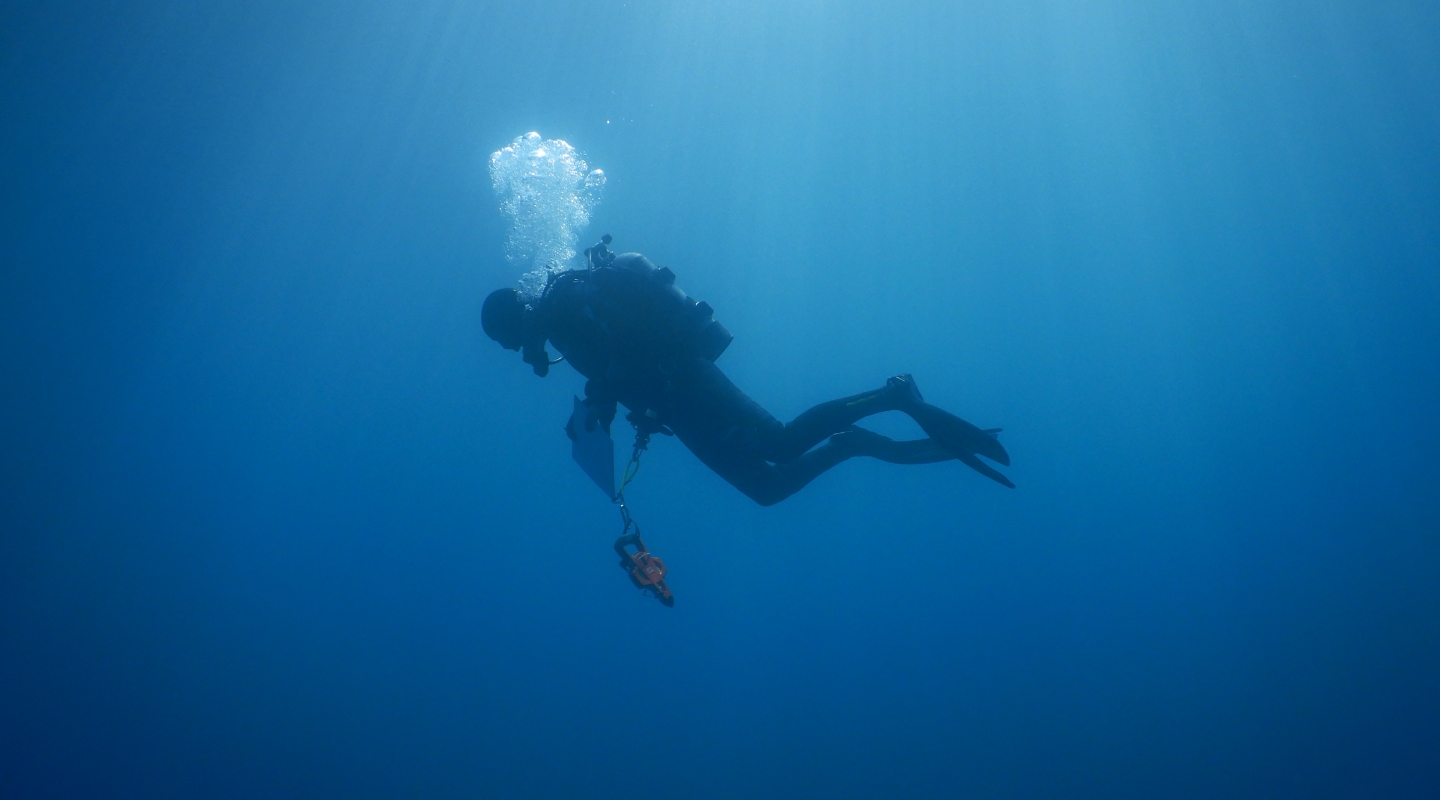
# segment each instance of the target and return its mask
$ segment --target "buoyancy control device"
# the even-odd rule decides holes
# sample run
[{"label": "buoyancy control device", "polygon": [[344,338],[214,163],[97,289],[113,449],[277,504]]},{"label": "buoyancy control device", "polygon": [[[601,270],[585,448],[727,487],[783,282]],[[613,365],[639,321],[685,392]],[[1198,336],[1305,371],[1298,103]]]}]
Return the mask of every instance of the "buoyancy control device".
[{"label": "buoyancy control device", "polygon": [[675,285],[675,275],[669,268],[658,267],[639,253],[613,254],[606,246],[613,240],[607,233],[599,243],[585,251],[589,267],[586,279],[589,291],[589,313],[618,340],[631,348],[652,353],[661,358],[699,357],[712,362],[719,358],[733,340],[733,336],[714,316],[710,304],[692,298]]}]

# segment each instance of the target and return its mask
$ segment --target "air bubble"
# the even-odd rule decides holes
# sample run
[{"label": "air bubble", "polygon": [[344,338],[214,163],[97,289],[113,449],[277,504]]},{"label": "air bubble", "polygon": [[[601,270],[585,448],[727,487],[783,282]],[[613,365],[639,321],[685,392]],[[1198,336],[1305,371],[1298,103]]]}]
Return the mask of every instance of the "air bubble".
[{"label": "air bubble", "polygon": [[505,249],[505,260],[521,269],[520,292],[526,299],[538,297],[552,274],[563,270],[575,256],[579,234],[589,223],[591,214],[599,201],[606,179],[602,170],[591,169],[575,148],[561,139],[544,140],[538,132],[529,132],[493,154],[490,159],[490,174],[494,190],[501,199],[500,209],[511,219]]}]

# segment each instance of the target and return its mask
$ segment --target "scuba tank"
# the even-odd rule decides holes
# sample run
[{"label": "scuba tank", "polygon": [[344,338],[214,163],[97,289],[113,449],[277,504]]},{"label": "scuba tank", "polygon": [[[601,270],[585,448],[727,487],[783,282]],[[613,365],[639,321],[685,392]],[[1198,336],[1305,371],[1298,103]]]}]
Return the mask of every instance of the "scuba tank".
[{"label": "scuba tank", "polygon": [[624,345],[665,358],[699,357],[714,363],[733,341],[733,335],[713,317],[713,310],[708,303],[694,300],[675,285],[675,274],[668,268],[657,267],[640,253],[613,254],[605,247],[612,239],[607,233],[600,243],[585,251],[590,267],[587,277],[590,314]]}]

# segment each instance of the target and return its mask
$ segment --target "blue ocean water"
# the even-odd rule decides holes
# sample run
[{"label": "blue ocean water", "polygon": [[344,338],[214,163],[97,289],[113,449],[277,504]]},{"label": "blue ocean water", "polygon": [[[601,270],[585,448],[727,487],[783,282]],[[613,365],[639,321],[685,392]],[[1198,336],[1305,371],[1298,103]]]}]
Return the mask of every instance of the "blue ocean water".
[{"label": "blue ocean water", "polygon": [[[216,3],[10,3],[0,15],[0,795],[8,798],[733,797],[1217,798],[1431,797],[1440,778],[1440,424],[1440,9],[1424,2],[829,2],[824,0]],[[639,594],[615,566],[616,512],[571,461],[562,426],[583,380],[562,365],[543,381],[479,330],[482,297],[519,279],[487,165],[490,154],[530,130],[568,142],[609,177],[580,246],[603,234],[673,270],[737,337],[718,364],[779,418],[910,371],[931,402],[1004,434],[1014,491],[954,463],[907,468],[854,459],[775,508],[756,507],[672,440],[656,441],[628,497],[679,598],[673,610]],[[900,416],[874,422],[887,435],[915,435]]]}]

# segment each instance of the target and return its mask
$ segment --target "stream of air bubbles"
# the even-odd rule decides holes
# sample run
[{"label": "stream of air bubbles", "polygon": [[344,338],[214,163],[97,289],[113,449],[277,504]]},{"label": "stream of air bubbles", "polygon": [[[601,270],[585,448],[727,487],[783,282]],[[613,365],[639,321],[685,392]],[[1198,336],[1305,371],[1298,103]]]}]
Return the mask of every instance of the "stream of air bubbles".
[{"label": "stream of air bubbles", "polygon": [[510,227],[505,246],[505,259],[520,269],[519,291],[527,299],[538,297],[552,273],[564,270],[575,255],[578,240],[600,198],[606,178],[600,169],[591,169],[576,149],[563,140],[542,138],[536,131],[517,137],[511,144],[491,154],[489,166],[493,188],[501,200],[500,210],[509,218]]}]

